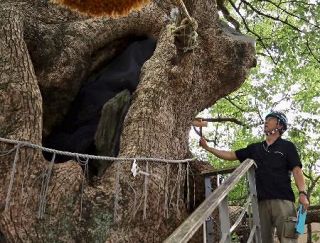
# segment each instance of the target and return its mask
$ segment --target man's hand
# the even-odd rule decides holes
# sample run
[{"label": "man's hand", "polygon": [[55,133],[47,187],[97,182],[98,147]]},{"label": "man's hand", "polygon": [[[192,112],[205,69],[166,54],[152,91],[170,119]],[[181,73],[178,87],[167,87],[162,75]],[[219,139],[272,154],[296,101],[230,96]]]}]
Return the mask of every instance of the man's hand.
[{"label": "man's hand", "polygon": [[307,210],[309,206],[309,202],[307,196],[303,193],[299,193],[299,203],[303,205],[304,211],[305,211]]},{"label": "man's hand", "polygon": [[209,147],[206,140],[202,137],[201,137],[199,141],[199,145],[206,150],[208,150],[208,146]]}]

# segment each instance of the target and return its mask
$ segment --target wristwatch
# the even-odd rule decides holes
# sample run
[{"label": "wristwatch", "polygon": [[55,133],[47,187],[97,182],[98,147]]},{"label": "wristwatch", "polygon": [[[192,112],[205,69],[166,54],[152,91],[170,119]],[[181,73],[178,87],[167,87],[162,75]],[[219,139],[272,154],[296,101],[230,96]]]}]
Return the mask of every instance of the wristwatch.
[{"label": "wristwatch", "polygon": [[299,191],[299,197],[301,193],[302,194],[304,194],[307,198],[308,196],[306,191],[305,191]]}]

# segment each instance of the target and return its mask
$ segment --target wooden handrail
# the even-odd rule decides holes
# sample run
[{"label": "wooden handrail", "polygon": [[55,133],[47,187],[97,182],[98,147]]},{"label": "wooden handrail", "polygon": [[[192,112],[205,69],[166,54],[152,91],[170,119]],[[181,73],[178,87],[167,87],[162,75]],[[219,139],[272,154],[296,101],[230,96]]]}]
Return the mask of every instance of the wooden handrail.
[{"label": "wooden handrail", "polygon": [[207,198],[203,201],[195,211],[163,242],[167,243],[186,242],[191,239],[191,238],[199,228],[218,206],[222,200],[223,200],[239,181],[248,171],[255,163],[252,159],[247,159],[242,163],[241,163],[227,179]]},{"label": "wooden handrail", "polygon": [[249,207],[249,205],[251,202],[250,197],[248,197],[247,201],[243,207],[243,209],[241,213],[238,217],[234,224],[232,225],[230,229],[230,233],[234,233],[233,232],[238,226],[245,215],[245,214]]},{"label": "wooden handrail", "polygon": [[254,225],[251,230],[250,233],[250,234],[248,238],[247,243],[249,243],[253,242],[253,240],[257,227],[258,226]]}]

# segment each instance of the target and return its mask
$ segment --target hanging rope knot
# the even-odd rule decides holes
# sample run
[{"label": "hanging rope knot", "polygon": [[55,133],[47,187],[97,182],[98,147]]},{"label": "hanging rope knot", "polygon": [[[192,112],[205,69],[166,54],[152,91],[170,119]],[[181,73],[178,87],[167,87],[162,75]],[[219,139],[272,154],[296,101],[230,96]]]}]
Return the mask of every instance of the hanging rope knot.
[{"label": "hanging rope knot", "polygon": [[180,14],[185,16],[186,17],[182,19],[180,23],[170,25],[169,27],[171,31],[175,36],[177,40],[177,41],[182,47],[181,49],[185,52],[194,50],[198,45],[198,35],[197,31],[198,27],[198,22],[192,17],[190,15],[185,5],[182,0],[178,0],[177,2],[182,10],[182,12],[184,13]]},{"label": "hanging rope knot", "polygon": [[189,18],[187,17],[185,18],[181,21],[181,25],[190,26],[194,32],[195,31],[198,29],[198,22],[192,17]]},{"label": "hanging rope knot", "polygon": [[184,18],[178,26],[174,24],[170,26],[170,29],[177,39],[178,43],[180,43],[184,52],[190,51],[195,49],[198,45],[198,35],[197,31],[198,25],[197,21],[193,18]]}]

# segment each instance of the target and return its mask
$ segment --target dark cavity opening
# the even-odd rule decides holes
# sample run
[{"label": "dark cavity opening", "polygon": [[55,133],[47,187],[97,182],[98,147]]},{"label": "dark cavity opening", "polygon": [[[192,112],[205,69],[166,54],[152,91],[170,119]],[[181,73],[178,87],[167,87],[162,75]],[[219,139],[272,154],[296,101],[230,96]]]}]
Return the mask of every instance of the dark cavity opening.
[{"label": "dark cavity opening", "polygon": [[[111,156],[117,156],[119,151],[119,143],[122,126],[123,121],[130,105],[131,96],[138,84],[142,66],[152,55],[154,51],[156,43],[153,39],[147,38],[134,38],[122,52],[90,76],[88,80],[83,84],[75,98],[68,112],[60,124],[57,124],[49,135],[43,138],[43,146],[59,150],[77,153]],[[98,176],[102,175],[107,168],[110,162],[93,160],[89,162],[89,174]],[[71,157],[62,155],[56,155],[55,162],[60,163],[76,159]],[[51,161],[53,154],[45,152],[43,154],[48,161]]]},{"label": "dark cavity opening", "polygon": [[3,233],[0,231],[0,243],[6,243],[7,242],[5,237]]}]

